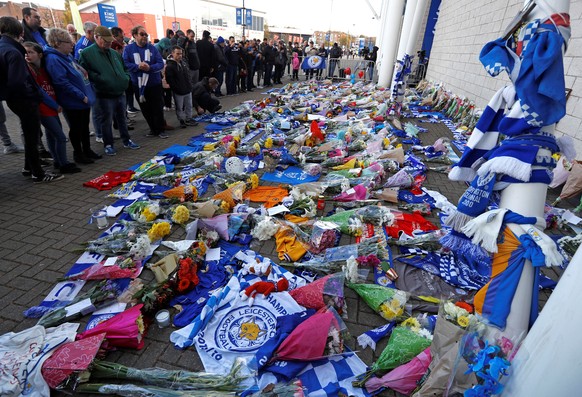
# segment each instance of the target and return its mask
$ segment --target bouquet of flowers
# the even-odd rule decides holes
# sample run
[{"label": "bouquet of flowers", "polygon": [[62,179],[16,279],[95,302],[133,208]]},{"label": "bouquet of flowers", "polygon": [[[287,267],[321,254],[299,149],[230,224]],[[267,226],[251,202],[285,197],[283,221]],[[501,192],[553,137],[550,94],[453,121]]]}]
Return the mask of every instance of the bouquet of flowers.
[{"label": "bouquet of flowers", "polygon": [[150,222],[154,221],[160,213],[160,207],[158,201],[152,201],[144,200],[142,201],[137,201],[125,208],[125,212],[129,214],[133,220],[143,223]]},{"label": "bouquet of flowers", "polygon": [[163,282],[144,287],[135,294],[133,298],[138,302],[143,304],[142,313],[147,317],[151,319],[158,311],[169,306],[169,303],[176,294],[177,287],[175,279],[173,277],[175,273],[172,273],[168,279]]},{"label": "bouquet of flowers", "polygon": [[358,209],[357,213],[361,218],[364,223],[368,223],[379,226],[386,225],[390,226],[393,222],[395,217],[391,212],[389,208],[383,206],[377,205],[371,205],[373,206],[368,206]]},{"label": "bouquet of flowers", "polygon": [[429,347],[433,338],[432,332],[436,323],[436,316],[421,316],[409,318],[393,329],[390,338],[386,347],[372,366],[371,369],[358,377],[359,381],[353,385],[362,387],[369,378],[376,372],[382,370],[390,370],[408,362]]},{"label": "bouquet of flowers", "polygon": [[286,205],[292,215],[303,217],[314,217],[317,211],[316,204],[312,198],[306,194],[300,192],[298,189],[294,188],[290,190],[290,196],[283,199],[282,204]]},{"label": "bouquet of flowers", "polygon": [[265,149],[267,150],[263,150],[263,161],[265,165],[265,171],[268,172],[274,172],[281,159],[282,155],[282,152],[277,150],[269,149]]},{"label": "bouquet of flowers", "polygon": [[338,227],[334,223],[330,222],[320,221],[316,221],[313,225],[312,233],[310,239],[309,238],[310,251],[316,254],[318,254],[324,251],[328,248],[335,247],[339,240],[341,234]]},{"label": "bouquet of flowers", "polygon": [[181,370],[169,370],[161,368],[151,368],[141,369],[128,367],[121,364],[105,361],[98,361],[94,363],[91,369],[91,379],[116,379],[126,381],[140,382],[146,384],[170,388],[176,390],[204,390],[207,392],[211,390],[220,391],[241,391],[242,387],[239,383],[246,378],[241,375],[241,370],[244,368],[242,360],[236,360],[230,371],[227,375],[218,375],[202,372],[192,372]]},{"label": "bouquet of flowers", "polygon": [[191,185],[180,185],[165,191],[163,194],[165,198],[171,198],[179,200],[180,202],[195,201],[198,199],[198,191],[196,187]]},{"label": "bouquet of flowers", "polygon": [[120,256],[116,258],[115,264],[109,266],[105,266],[106,261],[105,259],[76,274],[66,277],[67,280],[97,280],[108,279],[131,278],[137,277],[141,271],[142,267],[142,261],[138,260],[134,260],[131,256],[127,257]]},{"label": "bouquet of flowers", "polygon": [[364,226],[361,217],[357,212],[357,209],[348,210],[342,211],[337,210],[335,214],[329,216],[321,219],[324,221],[332,222],[338,225],[342,233],[353,236],[358,237],[362,235]]},{"label": "bouquet of flowers", "polygon": [[140,304],[128,309],[100,323],[96,326],[76,336],[78,340],[105,333],[105,340],[103,347],[108,350],[118,347],[138,349],[143,348],[144,344],[143,338],[146,331],[141,310],[144,305]]},{"label": "bouquet of flowers", "polygon": [[181,294],[185,294],[199,284],[199,278],[197,274],[199,267],[204,263],[206,251],[206,245],[202,242],[196,241],[189,248],[184,258],[180,259],[178,264],[177,279],[177,292]]},{"label": "bouquet of flowers", "polygon": [[357,292],[357,293],[370,307],[373,310],[388,321],[398,320],[404,316],[405,305],[409,298],[409,294],[403,291],[374,284],[349,284],[348,286]]},{"label": "bouquet of flowers", "polygon": [[182,205],[178,205],[171,210],[172,211],[171,220],[175,223],[182,225],[184,225],[189,221],[190,217],[190,211],[187,206]]},{"label": "bouquet of flowers", "polygon": [[160,222],[155,222],[147,232],[150,242],[155,242],[160,240],[171,233],[171,223],[164,221]]},{"label": "bouquet of flowers", "polygon": [[68,306],[59,308],[44,315],[39,320],[37,325],[41,325],[47,328],[56,326],[65,322],[77,319],[98,309],[97,308],[105,306],[114,302],[121,292],[116,283],[108,279],[99,282],[87,292],[75,298]]}]

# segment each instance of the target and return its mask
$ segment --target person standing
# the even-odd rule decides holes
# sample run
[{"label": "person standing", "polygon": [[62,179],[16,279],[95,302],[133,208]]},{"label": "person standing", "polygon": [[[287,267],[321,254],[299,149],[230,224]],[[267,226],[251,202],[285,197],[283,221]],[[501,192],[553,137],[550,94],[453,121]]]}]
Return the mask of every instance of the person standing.
[{"label": "person standing", "polygon": [[174,46],[170,55],[167,59],[166,68],[166,80],[173,92],[176,109],[176,114],[182,129],[188,126],[194,126],[199,123],[192,121],[192,80],[190,74],[189,65],[184,61],[183,56],[184,50],[179,46]]},{"label": "person standing", "polygon": [[89,124],[91,107],[95,101],[95,95],[88,77],[87,71],[74,60],[71,54],[73,47],[72,39],[66,29],[52,28],[47,35],[48,45],[45,49],[45,64],[55,90],[57,101],[62,108],[66,119],[69,125],[69,139],[74,151],[73,158],[76,163],[87,164],[93,163],[95,159],[99,159],[103,157],[91,150]]},{"label": "person standing", "polygon": [[168,137],[164,130],[165,124],[163,109],[164,105],[163,102],[161,74],[164,64],[161,54],[155,48],[151,43],[148,43],[148,34],[145,28],[140,25],[136,25],[132,30],[132,35],[135,41],[127,46],[124,51],[123,58],[126,67],[130,74],[135,96],[138,102],[143,115],[147,122],[151,132],[145,136],[156,136],[163,139]]},{"label": "person standing", "polygon": [[334,43],[329,55],[329,67],[328,78],[333,78],[334,76],[335,70],[340,59],[342,55],[342,51],[337,42],[335,43]]},{"label": "person standing", "polygon": [[24,7],[22,10],[22,17],[23,15],[22,25],[24,32],[24,41],[33,42],[37,43],[42,46],[44,46],[47,44],[45,35],[46,31],[41,25],[41,18],[36,8],[28,7]]},{"label": "person standing", "polygon": [[80,39],[75,45],[74,50],[74,58],[78,61],[81,52],[86,48],[90,46],[95,43],[94,36],[94,31],[98,24],[88,21],[83,24],[83,28],[85,32],[85,36]]},{"label": "person standing", "polygon": [[95,45],[87,48],[81,53],[79,62],[87,71],[96,93],[96,99],[93,108],[98,127],[102,136],[105,154],[111,156],[116,154],[113,137],[112,123],[115,119],[124,147],[135,150],[141,147],[132,141],[128,131],[126,111],[125,91],[129,83],[129,75],[119,54],[110,47],[114,39],[109,29],[103,26],[96,26],[94,35]]},{"label": "person standing", "polygon": [[210,32],[204,29],[202,39],[198,40],[196,44],[197,51],[200,62],[200,66],[199,79],[202,79],[204,77],[211,77],[213,73],[216,68],[216,59],[215,55],[214,46],[211,40]]},{"label": "person standing", "polygon": [[227,68],[228,63],[225,56],[225,41],[223,37],[219,36],[216,41],[214,45],[215,52],[216,62],[217,67],[214,73],[214,77],[218,80],[218,85],[214,93],[218,97],[222,96],[221,87],[224,81],[225,72]]},{"label": "person standing", "polygon": [[227,61],[226,77],[226,81],[227,95],[233,95],[237,93],[237,83],[239,63],[241,58],[240,53],[240,49],[239,45],[235,40],[234,36],[229,36],[229,43],[225,50],[225,57]]},{"label": "person standing", "polygon": [[54,162],[54,168],[59,170],[62,174],[81,172],[81,169],[77,167],[75,163],[69,162],[67,158],[66,145],[67,140],[63,131],[59,115],[62,109],[56,101],[56,94],[44,65],[44,55],[42,47],[38,44],[33,42],[24,42],[23,45],[26,51],[25,58],[31,73],[41,91],[42,97],[42,101],[39,107],[40,117],[41,124],[44,126],[49,150]]},{"label": "person standing", "polygon": [[264,82],[263,86],[268,87],[272,86],[271,77],[272,79],[273,67],[274,63],[277,52],[273,45],[273,41],[272,39],[267,42],[265,40],[265,45],[262,51],[263,58],[264,72]]},{"label": "person standing", "polygon": [[[122,57],[124,49],[126,45],[124,33],[122,29],[118,27],[114,27],[110,29],[113,36],[115,40],[112,43],[111,48],[118,52]],[[134,105],[134,97],[131,79],[125,92],[127,109],[128,114],[133,115],[139,111]]]},{"label": "person standing", "polygon": [[0,18],[0,100],[6,101],[8,106],[20,120],[23,134],[25,153],[25,160],[22,172],[24,176],[32,176],[33,182],[38,183],[55,181],[63,178],[63,176],[46,172],[42,168],[38,151],[38,141],[40,134],[40,123],[39,104],[41,100],[40,93],[30,73],[25,61],[25,51],[19,40],[23,33],[23,27],[16,18],[4,16]]},{"label": "person standing", "polygon": [[190,74],[192,86],[198,82],[199,78],[200,65],[200,61],[197,50],[195,39],[195,34],[193,30],[189,29],[186,32],[186,36],[182,42],[179,41],[178,45],[184,49],[183,57],[187,63]]},{"label": "person standing", "polygon": [[374,46],[371,52],[366,54],[364,59],[367,61],[368,74],[368,78],[371,82],[373,80],[374,70],[375,64],[377,60],[377,53],[379,49],[377,46]]},{"label": "person standing", "polygon": [[3,154],[9,154],[20,153],[24,152],[24,148],[21,146],[13,143],[6,126],[6,114],[2,103],[0,100],[0,139],[4,145]]}]

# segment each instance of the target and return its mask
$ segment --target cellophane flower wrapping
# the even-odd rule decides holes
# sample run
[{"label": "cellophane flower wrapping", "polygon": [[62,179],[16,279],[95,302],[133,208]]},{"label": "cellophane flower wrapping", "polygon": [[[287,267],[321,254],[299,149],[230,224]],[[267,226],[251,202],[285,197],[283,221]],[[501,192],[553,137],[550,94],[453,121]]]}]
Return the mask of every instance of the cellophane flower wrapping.
[{"label": "cellophane flower wrapping", "polygon": [[343,273],[335,273],[321,278],[310,283],[302,287],[297,288],[289,292],[296,302],[305,308],[309,308],[317,310],[327,307],[333,307],[342,318],[347,319],[347,310],[343,287],[344,283],[344,277]]},{"label": "cellophane flower wrapping", "polygon": [[265,241],[270,239],[276,234],[280,227],[280,224],[277,223],[274,218],[266,216],[256,224],[251,233],[252,233],[253,237],[258,239],[260,241]]},{"label": "cellophane flower wrapping", "polygon": [[318,254],[324,251],[328,248],[335,247],[337,244],[341,235],[339,228],[333,222],[317,221],[313,225],[311,236],[309,240],[310,250],[312,252]]},{"label": "cellophane flower wrapping", "polygon": [[146,330],[141,311],[143,305],[139,304],[130,308],[99,324],[93,328],[77,335],[77,339],[81,339],[102,333],[106,333],[106,341],[103,346],[107,349],[118,347],[138,349],[143,348],[144,344],[143,336]]},{"label": "cellophane flower wrapping", "polygon": [[386,347],[372,367],[373,371],[384,370],[390,370],[408,362],[424,350],[430,346],[432,339],[432,332],[421,324],[402,324],[394,328]]},{"label": "cellophane flower wrapping", "polygon": [[386,320],[391,321],[402,318],[404,314],[405,305],[409,298],[409,294],[403,291],[374,284],[349,284],[349,287],[355,290],[362,299],[375,311]]},{"label": "cellophane flower wrapping", "polygon": [[130,215],[132,219],[141,223],[151,222],[155,220],[160,213],[160,208],[158,202],[154,201],[142,200],[144,201],[138,201],[126,207],[125,211]]},{"label": "cellophane flower wrapping", "polygon": [[334,214],[324,218],[322,218],[323,221],[332,222],[338,225],[342,233],[348,235],[357,237],[362,235],[364,226],[360,216],[357,213],[358,209],[353,209],[351,210],[339,211]]},{"label": "cellophane flower wrapping", "polygon": [[[432,360],[429,366],[428,376],[423,379],[419,389],[412,396],[417,397],[461,393],[477,384],[477,379],[473,373],[466,374],[468,367],[466,361],[457,359],[459,352],[460,342],[466,332],[466,328],[470,325],[476,325],[477,319],[465,308],[457,306],[451,302],[445,301],[440,304],[439,311],[431,345]],[[454,380],[449,382],[452,373]]]},{"label": "cellophane flower wrapping", "polygon": [[502,394],[506,382],[512,371],[511,363],[525,335],[525,332],[515,335],[499,330],[496,326],[488,325],[483,318],[482,320],[468,326],[459,343],[459,353],[457,357],[455,369],[451,372],[450,383],[458,382],[457,375],[457,366],[468,367],[464,374],[475,374],[478,383],[464,392],[464,397],[488,397]]}]

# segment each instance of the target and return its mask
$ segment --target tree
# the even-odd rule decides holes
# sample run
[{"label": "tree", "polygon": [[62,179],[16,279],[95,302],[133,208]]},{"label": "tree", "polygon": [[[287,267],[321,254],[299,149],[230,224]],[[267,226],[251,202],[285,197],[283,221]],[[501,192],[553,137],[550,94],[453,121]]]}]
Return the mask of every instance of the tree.
[{"label": "tree", "polygon": [[265,19],[264,26],[264,38],[271,38],[271,33],[269,29],[269,26],[266,20]]},{"label": "tree", "polygon": [[[73,19],[71,13],[70,5],[69,1],[65,0],[64,5],[65,10],[63,14],[63,17],[65,24],[73,23]],[[75,1],[78,5],[81,4],[85,3],[90,0],[75,0]]]}]

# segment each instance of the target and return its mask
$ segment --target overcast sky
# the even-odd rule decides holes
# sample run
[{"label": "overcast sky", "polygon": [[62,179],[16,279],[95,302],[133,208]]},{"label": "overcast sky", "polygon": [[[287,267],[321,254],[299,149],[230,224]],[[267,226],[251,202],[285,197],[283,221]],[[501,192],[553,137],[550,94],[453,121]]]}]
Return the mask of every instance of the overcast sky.
[{"label": "overcast sky", "polygon": [[[337,30],[347,32],[354,35],[375,36],[379,33],[379,23],[365,0],[286,0],[282,1],[266,0],[245,0],[245,7],[258,9],[267,12],[267,21],[269,25],[285,27],[295,27],[309,31],[322,30]],[[39,0],[38,4],[48,5],[54,8],[63,9],[65,0]],[[381,0],[369,0],[376,13],[380,15]],[[158,0],[142,0],[146,1],[160,1]]]}]

